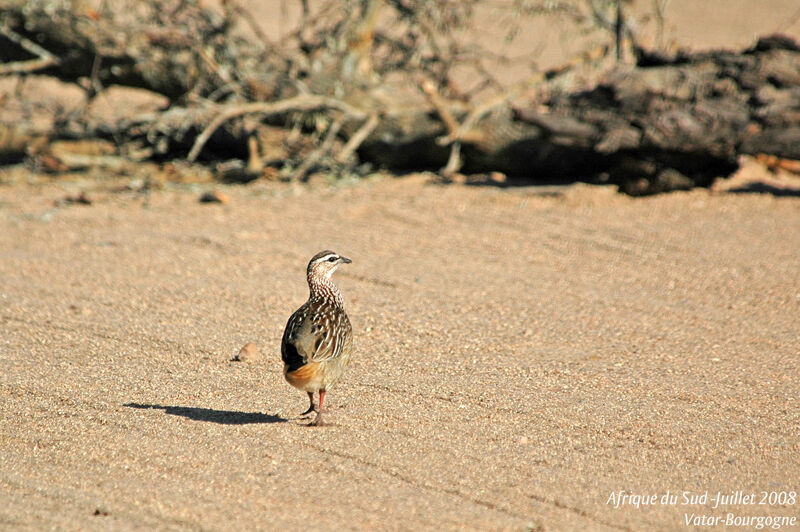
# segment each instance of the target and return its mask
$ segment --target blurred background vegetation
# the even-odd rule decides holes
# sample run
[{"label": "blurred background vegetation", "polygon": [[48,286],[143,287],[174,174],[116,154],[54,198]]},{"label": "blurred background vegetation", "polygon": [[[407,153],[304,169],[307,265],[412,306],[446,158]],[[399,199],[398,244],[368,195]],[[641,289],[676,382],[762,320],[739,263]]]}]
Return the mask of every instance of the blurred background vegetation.
[{"label": "blurred background vegetation", "polygon": [[[529,182],[584,180],[615,183],[634,195],[704,185],[733,171],[741,154],[774,156],[781,160],[800,159],[791,145],[800,137],[797,100],[797,36],[800,32],[800,2],[770,0],[693,2],[674,0],[301,0],[197,2],[184,0],[127,2],[111,0],[0,0],[0,164],[26,164],[38,172],[57,174],[99,168],[130,174],[137,164],[155,164],[164,180],[192,173],[226,181],[266,179],[305,180],[316,171],[359,176],[382,168],[392,171],[434,170],[447,180],[470,173],[502,185],[510,177]],[[728,50],[715,56],[709,48]]]}]

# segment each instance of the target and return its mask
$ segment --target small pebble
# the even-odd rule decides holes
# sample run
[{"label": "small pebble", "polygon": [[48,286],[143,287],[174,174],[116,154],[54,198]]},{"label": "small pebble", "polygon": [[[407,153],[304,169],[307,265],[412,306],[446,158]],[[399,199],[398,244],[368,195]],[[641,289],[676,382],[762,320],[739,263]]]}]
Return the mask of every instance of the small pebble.
[{"label": "small pebble", "polygon": [[228,204],[229,200],[228,196],[220,192],[216,191],[210,191],[202,194],[198,200],[202,203],[213,203]]},{"label": "small pebble", "polygon": [[507,179],[507,178],[506,174],[499,172],[495,171],[489,173],[489,180],[494,183],[499,184],[506,183]]},{"label": "small pebble", "polygon": [[260,353],[255,343],[251,342],[248,342],[241,348],[239,352],[233,360],[239,362],[243,361],[252,362],[258,361],[260,358]]}]

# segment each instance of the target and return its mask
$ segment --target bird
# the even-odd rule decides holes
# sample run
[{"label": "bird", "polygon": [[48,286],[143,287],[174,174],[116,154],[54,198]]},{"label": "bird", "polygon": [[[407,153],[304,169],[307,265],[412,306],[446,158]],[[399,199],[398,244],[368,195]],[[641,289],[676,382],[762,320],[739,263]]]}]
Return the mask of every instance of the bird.
[{"label": "bird", "polygon": [[[308,300],[291,315],[285,328],[281,344],[281,353],[284,366],[284,378],[294,387],[308,394],[310,406],[301,416],[317,411],[313,425],[323,425],[323,403],[327,390],[340,379],[349,362],[353,344],[352,326],[345,310],[342,294],[330,278],[340,265],[352,263],[350,259],[330,250],[324,250],[314,255],[307,265],[307,280],[310,292]],[[314,392],[319,394],[318,408],[314,403]]]}]

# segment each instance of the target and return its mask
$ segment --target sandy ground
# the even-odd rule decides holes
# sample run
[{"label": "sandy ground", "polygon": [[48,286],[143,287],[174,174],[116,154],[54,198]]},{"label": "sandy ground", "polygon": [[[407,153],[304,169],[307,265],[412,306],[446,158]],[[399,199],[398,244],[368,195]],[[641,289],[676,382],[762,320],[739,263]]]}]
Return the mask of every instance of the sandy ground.
[{"label": "sandy ground", "polygon": [[[784,195],[700,190],[637,200],[593,186],[501,188],[434,184],[423,177],[376,178],[357,184],[265,185],[221,188],[231,199],[227,205],[199,204],[197,188],[170,188],[152,193],[148,206],[131,193],[92,191],[93,206],[53,204],[86,184],[0,185],[0,528],[77,530],[186,529],[495,529],[528,530],[681,529],[688,515],[800,516],[800,501],[774,505],[701,503],[614,508],[608,498],[621,490],[639,495],[745,493],[800,491],[799,439],[800,194],[795,187]],[[309,256],[330,247],[354,259],[336,274],[354,326],[356,349],[346,378],[328,394],[330,427],[314,428],[298,417],[307,399],[283,381],[278,347],[286,319],[308,294],[303,271]],[[257,343],[263,359],[253,362],[229,361],[248,340]]]},{"label": "sandy ground", "polygon": [[[106,191],[119,182],[0,185],[0,530],[12,530],[495,529],[524,530],[686,530],[687,517],[768,516],[800,519],[800,368],[800,183],[769,180],[636,200],[590,186],[506,188],[434,185],[423,176],[309,187],[269,184],[227,188],[228,205],[198,204],[203,185],[154,191],[146,207],[135,193]],[[355,260],[336,274],[355,328],[356,350],[346,378],[328,394],[330,427],[314,429],[298,417],[307,399],[282,380],[278,343],[287,318],[307,295],[303,270],[309,257],[322,248],[333,248]],[[665,40],[696,48],[749,46],[760,33],[800,34],[798,0],[674,0],[666,4]],[[553,22],[541,21],[515,46],[535,52],[542,68],[559,64],[582,44]],[[269,35],[285,33],[291,13],[263,1],[252,8]],[[616,505],[608,498],[621,492],[657,497],[654,506]],[[263,358],[252,362],[229,361],[248,340],[256,343]],[[86,187],[94,205],[54,205]],[[78,89],[59,86],[60,101],[79,105],[83,96]],[[715,505],[717,492],[756,496]],[[486,17],[486,33],[504,21]]]}]

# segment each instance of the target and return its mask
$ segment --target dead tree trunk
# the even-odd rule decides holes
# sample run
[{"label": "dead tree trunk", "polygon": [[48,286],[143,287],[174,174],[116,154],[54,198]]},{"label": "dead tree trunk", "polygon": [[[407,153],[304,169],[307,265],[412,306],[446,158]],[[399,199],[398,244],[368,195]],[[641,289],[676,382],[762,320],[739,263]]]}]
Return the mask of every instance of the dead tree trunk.
[{"label": "dead tree trunk", "polygon": [[[738,166],[737,155],[765,153],[788,159],[800,159],[800,46],[788,38],[774,37],[761,39],[755,47],[740,53],[720,51],[693,54],[685,53],[667,61],[644,57],[642,66],[619,68],[593,90],[556,96],[547,102],[547,110],[501,107],[462,135],[463,172],[501,171],[533,182],[596,179],[618,184],[629,194],[643,194],[708,185],[717,177],[730,175]],[[449,151],[436,140],[448,135],[445,125],[428,111],[382,123],[360,149],[363,158],[396,168],[439,168],[446,163]]]}]

